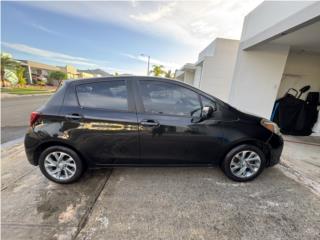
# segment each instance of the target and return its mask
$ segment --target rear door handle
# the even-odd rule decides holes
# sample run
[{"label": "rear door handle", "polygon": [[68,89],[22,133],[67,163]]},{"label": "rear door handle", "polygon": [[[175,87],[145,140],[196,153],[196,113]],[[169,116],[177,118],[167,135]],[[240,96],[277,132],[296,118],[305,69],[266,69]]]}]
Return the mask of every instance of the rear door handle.
[{"label": "rear door handle", "polygon": [[69,114],[64,116],[68,119],[74,120],[78,120],[82,119],[82,115],[76,113],[72,113],[74,114]]},{"label": "rear door handle", "polygon": [[158,121],[152,120],[142,120],[140,123],[141,125],[151,127],[155,127],[160,125]]}]

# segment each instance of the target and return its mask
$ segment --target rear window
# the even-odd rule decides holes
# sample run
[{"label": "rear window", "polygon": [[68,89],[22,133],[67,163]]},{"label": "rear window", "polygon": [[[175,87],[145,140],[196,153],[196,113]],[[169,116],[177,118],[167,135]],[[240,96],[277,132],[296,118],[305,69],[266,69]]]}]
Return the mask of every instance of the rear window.
[{"label": "rear window", "polygon": [[115,80],[117,81],[96,82],[94,83],[82,84],[76,87],[77,94],[80,106],[82,107],[89,108],[105,109],[114,110],[119,110],[124,111],[128,110],[128,102],[127,89],[126,82],[122,80]]}]

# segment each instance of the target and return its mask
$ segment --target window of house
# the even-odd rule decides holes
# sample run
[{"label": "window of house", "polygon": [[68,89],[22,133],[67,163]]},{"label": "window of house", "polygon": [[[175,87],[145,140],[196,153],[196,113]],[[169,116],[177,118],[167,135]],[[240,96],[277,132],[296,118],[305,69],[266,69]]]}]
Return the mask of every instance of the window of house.
[{"label": "window of house", "polygon": [[79,100],[80,106],[90,108],[94,108],[116,110],[128,110],[127,87],[125,81],[119,80],[115,81],[97,82],[94,83],[82,84],[76,87],[77,95]]},{"label": "window of house", "polygon": [[198,94],[184,87],[179,86],[179,85],[162,82],[150,81],[140,81],[140,85],[142,98],[145,111],[150,113],[163,114],[175,115],[184,116],[195,116],[200,114],[201,104],[200,105]]}]

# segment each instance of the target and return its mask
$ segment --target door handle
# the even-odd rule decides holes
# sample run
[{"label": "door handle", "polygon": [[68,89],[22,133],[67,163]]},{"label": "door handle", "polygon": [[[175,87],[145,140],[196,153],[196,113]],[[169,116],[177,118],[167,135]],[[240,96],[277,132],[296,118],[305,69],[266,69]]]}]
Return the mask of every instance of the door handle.
[{"label": "door handle", "polygon": [[82,117],[82,115],[75,113],[66,115],[64,116],[68,119],[75,120],[80,120]]},{"label": "door handle", "polygon": [[140,123],[141,125],[151,127],[155,127],[160,125],[158,121],[152,120],[142,120]]}]

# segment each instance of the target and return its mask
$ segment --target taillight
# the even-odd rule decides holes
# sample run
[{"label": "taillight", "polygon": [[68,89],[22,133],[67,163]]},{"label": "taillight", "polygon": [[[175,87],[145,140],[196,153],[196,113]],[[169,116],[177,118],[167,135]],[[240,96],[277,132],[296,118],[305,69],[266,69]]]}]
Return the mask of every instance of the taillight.
[{"label": "taillight", "polygon": [[30,126],[34,126],[33,125],[38,119],[40,115],[38,112],[32,112],[30,116]]}]

